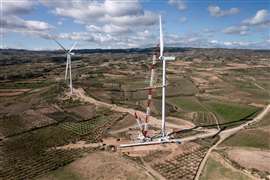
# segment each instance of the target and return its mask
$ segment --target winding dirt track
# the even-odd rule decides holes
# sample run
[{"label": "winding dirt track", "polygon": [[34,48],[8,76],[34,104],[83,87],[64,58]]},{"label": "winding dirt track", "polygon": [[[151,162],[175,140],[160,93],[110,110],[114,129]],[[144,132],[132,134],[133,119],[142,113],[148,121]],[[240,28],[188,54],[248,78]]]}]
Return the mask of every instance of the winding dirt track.
[{"label": "winding dirt track", "polygon": [[[105,107],[117,112],[128,113],[132,115],[132,117],[135,113],[136,112],[139,117],[145,117],[145,113],[141,111],[135,110],[134,109],[121,107],[114,104],[104,103],[106,102],[99,101],[93,98],[86,95],[85,96],[85,92],[82,88],[78,88],[73,90],[75,96],[86,102],[87,102],[97,105],[95,106]],[[184,125],[177,125],[172,123],[168,123],[168,121],[166,124],[168,128],[183,128],[183,127],[187,128],[191,128],[195,126],[195,125],[187,121],[185,121],[181,119],[178,120],[182,122],[183,122]],[[158,129],[161,125],[161,120],[156,118],[152,116],[150,116],[149,119],[149,124],[150,124],[155,127],[158,127]]]}]

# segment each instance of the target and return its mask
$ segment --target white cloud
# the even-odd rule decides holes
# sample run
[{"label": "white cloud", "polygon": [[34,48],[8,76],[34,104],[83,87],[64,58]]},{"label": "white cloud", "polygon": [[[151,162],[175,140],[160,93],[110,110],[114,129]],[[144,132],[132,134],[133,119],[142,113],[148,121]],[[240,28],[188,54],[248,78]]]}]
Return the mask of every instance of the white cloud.
[{"label": "white cloud", "polygon": [[52,28],[52,26],[45,22],[39,21],[28,20],[24,20],[24,22],[26,29],[27,29],[35,31],[43,31],[48,30]]},{"label": "white cloud", "polygon": [[63,33],[58,36],[58,38],[80,41],[85,41],[96,46],[103,48],[111,48],[109,47],[117,48],[140,47],[146,47],[145,42],[148,41],[155,41],[155,40],[149,31],[153,26],[153,25],[158,23],[158,17],[156,13],[144,10],[139,1],[139,0],[120,1],[118,0],[92,1],[79,0],[73,1],[68,1],[66,4],[61,1],[41,0],[43,4],[53,9],[52,12],[58,16],[71,18],[75,23],[79,23],[85,26],[87,32],[79,32]]},{"label": "white cloud", "polygon": [[102,32],[106,33],[117,34],[122,33],[126,33],[130,32],[130,29],[128,27],[118,26],[111,24],[107,24],[101,27],[93,25],[87,25],[86,28],[88,31],[93,32],[98,32],[102,33]]},{"label": "white cloud", "polygon": [[202,34],[196,33],[188,33],[190,34],[183,35],[181,36],[177,34],[171,34],[165,35],[166,43],[167,46],[171,46],[188,47],[207,47],[209,44],[207,40]]},{"label": "white cloud", "polygon": [[204,28],[202,31],[204,35],[208,36],[209,37],[210,37],[214,36],[217,31],[218,33],[218,30],[214,29]]},{"label": "white cloud", "polygon": [[116,16],[136,15],[138,15],[142,13],[143,11],[141,6],[138,0],[130,0],[126,2],[125,1],[107,0],[104,3],[104,8],[108,15],[115,17]]},{"label": "white cloud", "polygon": [[214,44],[218,44],[219,42],[216,40],[210,40],[210,43]]},{"label": "white cloud", "polygon": [[6,32],[13,32],[20,33],[24,35],[37,36],[46,39],[50,39],[51,37],[49,31],[54,27],[45,22],[39,21],[29,20],[25,20],[16,16],[9,16],[9,17],[3,20],[4,19],[0,19],[0,22],[3,26],[3,31]]},{"label": "white cloud", "polygon": [[168,3],[173,6],[176,6],[177,9],[181,11],[184,10],[188,9],[187,8],[187,6],[185,0],[169,0]]},{"label": "white cloud", "polygon": [[3,8],[2,10],[4,15],[6,16],[7,15],[24,14],[31,12],[33,10],[33,6],[37,3],[35,1],[31,0],[22,0],[14,1],[10,0],[12,1],[4,1],[2,2]]},{"label": "white cloud", "polygon": [[57,24],[58,25],[60,26],[64,24],[63,23],[62,21],[58,21]]},{"label": "white cloud", "polygon": [[242,25],[240,26],[231,26],[224,29],[223,32],[226,34],[232,34],[243,35],[247,35],[247,34],[249,30],[248,26]]},{"label": "white cloud", "polygon": [[259,10],[258,10],[255,16],[251,18],[244,20],[243,23],[249,25],[257,25],[270,24],[269,14],[267,10],[263,9]]},{"label": "white cloud", "polygon": [[238,13],[241,11],[237,8],[231,8],[226,10],[222,10],[219,6],[215,6],[212,5],[208,6],[208,10],[211,16],[218,17],[226,16],[231,15],[233,15]]},{"label": "white cloud", "polygon": [[18,1],[3,1],[3,12],[4,16],[0,18],[1,25],[3,26],[3,30],[6,32],[16,32],[29,35],[29,34],[34,35],[36,35],[44,38],[48,38],[48,32],[53,29],[53,26],[47,23],[47,22],[36,20],[26,20],[18,16],[31,13],[34,9],[34,6],[37,5],[37,1],[31,0],[20,0]]},{"label": "white cloud", "polygon": [[95,23],[108,23],[120,26],[131,26],[131,25],[142,26],[153,25],[155,22],[156,24],[157,16],[155,13],[148,11],[144,11],[141,6],[138,0],[121,1],[111,0],[105,0],[104,2],[100,1],[92,1],[76,0],[75,3],[64,4],[57,1],[42,0],[42,2],[46,5],[55,9],[53,11],[56,15],[73,18],[75,22],[79,22],[87,25]]},{"label": "white cloud", "polygon": [[269,15],[268,11],[264,9],[260,9],[262,10],[258,10],[256,14],[252,17],[243,21],[237,26],[232,26],[228,27],[222,31],[224,32],[222,33],[229,34],[234,34],[243,35],[247,35],[249,32],[250,31],[257,26],[264,27],[268,28],[266,27],[270,26],[270,22]]},{"label": "white cloud", "polygon": [[43,4],[53,9],[52,12],[57,15],[63,17],[67,17],[72,18],[75,23],[83,24],[88,31],[95,32],[104,33],[104,35],[109,34],[114,34],[129,33],[134,31],[133,36],[136,31],[140,31],[149,27],[157,23],[158,22],[158,18],[157,14],[143,9],[139,1],[140,0],[136,0],[122,1],[116,0],[94,1],[87,1],[83,0],[69,1],[66,4],[61,1],[41,0]]},{"label": "white cloud", "polygon": [[130,15],[123,16],[119,16],[115,17],[106,15],[101,21],[106,23],[110,22],[116,25],[121,26],[129,26],[133,27],[144,26],[150,26],[155,24],[158,22],[158,18],[157,15],[149,11],[145,11],[143,14],[139,15],[134,15],[128,16]]},{"label": "white cloud", "polygon": [[125,36],[127,35],[119,36],[115,36],[108,34],[101,33],[97,32],[78,32],[66,33],[62,33],[56,36],[55,38],[64,39],[68,39],[74,41],[86,41],[95,45],[101,48],[125,48],[142,47],[146,47],[144,43],[145,43],[146,37],[148,41],[149,40],[147,34],[149,33],[146,31],[144,32],[138,32],[137,36]]},{"label": "white cloud", "polygon": [[[89,4],[86,4],[86,2],[77,1],[78,3],[70,6],[53,6],[56,8],[52,11],[57,15],[66,17],[70,17],[84,23],[90,20],[94,20],[94,19],[102,17],[104,14],[104,9],[100,4],[89,2]],[[82,2],[80,3],[78,2]],[[50,3],[49,5],[51,5]]]},{"label": "white cloud", "polygon": [[187,18],[185,17],[180,17],[180,22],[182,23],[187,22]]},{"label": "white cloud", "polygon": [[225,46],[232,47],[238,47],[236,46],[246,47],[250,46],[250,45],[254,43],[252,42],[238,41],[237,41],[227,41],[223,43]]}]

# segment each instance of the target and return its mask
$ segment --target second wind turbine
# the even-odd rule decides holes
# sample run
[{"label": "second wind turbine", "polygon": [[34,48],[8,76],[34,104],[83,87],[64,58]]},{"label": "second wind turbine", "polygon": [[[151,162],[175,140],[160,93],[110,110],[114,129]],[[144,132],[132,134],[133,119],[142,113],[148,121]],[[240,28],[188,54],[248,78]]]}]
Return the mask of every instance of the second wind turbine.
[{"label": "second wind turbine", "polygon": [[71,66],[71,56],[75,54],[73,53],[72,52],[72,51],[75,47],[77,43],[76,41],[69,50],[65,49],[63,45],[58,42],[58,41],[54,39],[54,40],[64,51],[66,55],[66,64],[65,77],[65,81],[67,80],[68,72],[69,74],[69,84],[71,96],[73,93],[72,77]]}]

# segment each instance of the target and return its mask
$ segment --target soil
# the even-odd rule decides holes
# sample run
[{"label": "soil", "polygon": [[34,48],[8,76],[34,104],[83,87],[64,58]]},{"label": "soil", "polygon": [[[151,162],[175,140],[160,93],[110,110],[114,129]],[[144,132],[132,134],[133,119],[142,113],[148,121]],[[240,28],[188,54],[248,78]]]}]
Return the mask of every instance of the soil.
[{"label": "soil", "polygon": [[56,147],[56,149],[74,149],[87,148],[92,147],[94,148],[99,147],[103,144],[99,143],[93,143],[87,144],[86,141],[77,141],[76,143],[72,143],[62,146]]},{"label": "soil", "polygon": [[85,179],[89,179],[93,180],[100,179],[115,179],[119,180],[130,179],[141,179],[150,180],[154,179],[153,177],[146,172],[140,167],[134,163],[125,159],[116,153],[102,152],[96,152],[98,153],[93,153],[84,158],[81,159],[74,162],[67,166],[68,169],[75,172]]},{"label": "soil", "polygon": [[257,149],[252,149],[236,148],[238,149],[233,149],[228,151],[228,155],[230,159],[236,162],[243,167],[250,169],[256,169],[260,171],[265,171],[270,172],[270,151],[265,151]]},{"label": "soil", "polygon": [[96,112],[95,107],[94,105],[86,105],[82,106],[78,106],[70,108],[67,108],[66,110],[71,113],[73,113],[80,117],[82,117],[83,120],[87,120],[92,118],[96,116]]},{"label": "soil", "polygon": [[113,126],[112,127],[110,130],[111,133],[115,133],[113,132],[118,131],[122,129],[127,129],[127,131],[129,127],[134,127],[132,126],[137,125],[136,122],[136,121],[135,117],[129,114],[128,115],[123,118],[123,119],[119,121]]},{"label": "soil", "polygon": [[186,129],[195,127],[195,125],[193,123],[183,119],[179,118],[171,117],[167,117],[167,121],[173,124],[178,125],[180,129]]},{"label": "soil", "polygon": [[32,89],[0,89],[0,97],[1,97],[16,96],[22,94],[31,90]]}]

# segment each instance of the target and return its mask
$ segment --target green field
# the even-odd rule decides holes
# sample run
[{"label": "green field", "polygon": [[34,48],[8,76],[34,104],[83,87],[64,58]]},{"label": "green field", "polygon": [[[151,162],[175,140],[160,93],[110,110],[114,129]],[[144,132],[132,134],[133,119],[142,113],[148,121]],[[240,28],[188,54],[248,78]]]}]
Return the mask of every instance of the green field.
[{"label": "green field", "polygon": [[205,102],[211,111],[218,115],[221,121],[220,122],[220,123],[224,123],[228,122],[237,121],[245,117],[254,113],[258,110],[258,108],[251,106],[238,104],[232,103],[212,101],[207,101],[209,102]]},{"label": "green field", "polygon": [[251,179],[247,176],[241,173],[233,171],[230,169],[226,167],[219,162],[210,157],[208,160],[204,169],[201,178],[200,176],[200,180],[215,180],[219,179],[226,180],[249,180]]},{"label": "green field", "polygon": [[228,146],[233,146],[248,147],[266,149],[270,149],[270,135],[269,130],[267,133],[266,130],[258,129],[250,129],[248,130],[243,130],[240,132],[229,138],[225,141],[224,140],[223,145]]},{"label": "green field", "polygon": [[206,110],[199,102],[196,98],[192,97],[175,97],[173,98],[168,98],[168,102],[171,104],[176,106],[186,111],[195,112],[202,111],[206,111]]},{"label": "green field", "polygon": [[37,81],[29,82],[25,82],[21,81],[23,82],[17,81],[19,82],[6,83],[2,83],[1,85],[1,89],[21,89],[28,88],[32,89],[39,88],[51,85],[53,83],[49,81]]},{"label": "green field", "polygon": [[208,112],[202,111],[200,111],[195,114],[193,116],[192,122],[197,125],[201,126],[204,125],[215,125],[217,123],[215,118],[214,114]]}]

